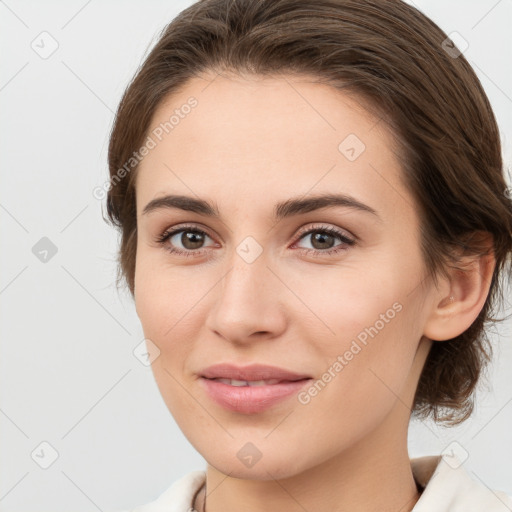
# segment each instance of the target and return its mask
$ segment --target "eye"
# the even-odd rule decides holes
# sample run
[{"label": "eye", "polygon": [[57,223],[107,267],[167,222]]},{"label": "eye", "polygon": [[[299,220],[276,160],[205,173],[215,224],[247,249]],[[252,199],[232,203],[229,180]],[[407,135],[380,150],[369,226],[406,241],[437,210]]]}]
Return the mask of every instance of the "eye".
[{"label": "eye", "polygon": [[[329,255],[334,254],[347,249],[356,244],[356,240],[353,238],[348,236],[345,232],[329,226],[320,225],[309,228],[306,232],[301,233],[299,240],[310,238],[312,247],[310,248],[298,248],[308,254],[315,253],[322,255],[328,254]],[[335,246],[336,238],[341,242]]]},{"label": "eye", "polygon": [[[331,255],[343,251],[356,244],[356,239],[348,236],[345,232],[329,226],[321,225],[316,225],[302,232],[298,241],[304,240],[310,238],[312,247],[298,247],[298,250],[309,255],[312,253],[320,256],[325,255]],[[203,246],[207,238],[212,239],[205,231],[193,226],[180,226],[166,231],[157,237],[156,241],[163,246],[170,253],[188,257],[191,256],[202,256],[208,246]],[[336,239],[341,243],[335,245]],[[295,246],[299,242],[295,242]],[[214,242],[211,246],[215,246]]]},{"label": "eye", "polygon": [[[204,231],[192,226],[182,226],[171,230],[167,230],[159,236],[157,237],[156,241],[163,246],[171,253],[187,256],[201,256],[204,251],[202,246],[206,238],[210,238],[208,234]],[[182,248],[178,247],[181,243]]]}]

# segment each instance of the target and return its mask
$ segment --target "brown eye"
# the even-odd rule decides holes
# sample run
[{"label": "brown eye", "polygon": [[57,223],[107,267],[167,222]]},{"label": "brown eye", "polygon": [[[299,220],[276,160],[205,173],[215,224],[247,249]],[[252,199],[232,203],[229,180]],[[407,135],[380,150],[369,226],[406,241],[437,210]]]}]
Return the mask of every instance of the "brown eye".
[{"label": "brown eye", "polygon": [[321,250],[329,249],[333,247],[335,243],[335,237],[330,234],[322,232],[317,232],[312,235],[311,239],[313,248]]},{"label": "brown eye", "polygon": [[[301,235],[300,240],[309,238],[310,240],[311,248],[307,247],[306,248],[302,247],[301,249],[307,252],[313,252],[329,254],[344,250],[349,246],[355,245],[355,240],[346,236],[344,232],[338,230],[327,226],[328,227],[315,227],[310,229]],[[340,241],[340,243],[336,243],[336,239]]]},{"label": "brown eye", "polygon": [[205,246],[204,245],[206,237],[212,239],[208,234],[201,230],[196,228],[181,227],[173,230],[166,231],[157,238],[157,242],[163,246],[167,250],[172,253],[186,256],[201,255]]},{"label": "brown eye", "polygon": [[204,233],[193,231],[182,231],[181,237],[179,239],[185,249],[192,250],[200,248],[204,241]]}]

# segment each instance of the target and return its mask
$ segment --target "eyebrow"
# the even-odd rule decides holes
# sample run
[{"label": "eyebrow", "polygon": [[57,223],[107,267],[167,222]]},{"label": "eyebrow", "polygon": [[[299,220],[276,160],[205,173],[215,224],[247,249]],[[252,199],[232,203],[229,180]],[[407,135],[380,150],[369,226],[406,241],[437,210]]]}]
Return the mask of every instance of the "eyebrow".
[{"label": "eyebrow", "polygon": [[[324,194],[315,196],[291,198],[275,205],[273,215],[273,221],[277,222],[282,219],[296,215],[302,214],[324,208],[341,207],[351,208],[374,215],[381,220],[376,210],[369,206],[348,195],[340,194]],[[218,219],[221,217],[217,206],[205,200],[182,195],[167,195],[162,197],[151,200],[143,209],[142,215],[145,215],[156,210],[169,209],[179,209]]]}]

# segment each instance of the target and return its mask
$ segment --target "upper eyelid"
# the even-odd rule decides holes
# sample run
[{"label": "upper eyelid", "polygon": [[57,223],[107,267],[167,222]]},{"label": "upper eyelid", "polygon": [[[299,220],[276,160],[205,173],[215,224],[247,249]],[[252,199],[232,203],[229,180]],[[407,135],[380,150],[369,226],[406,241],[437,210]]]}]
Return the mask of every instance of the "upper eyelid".
[{"label": "upper eyelid", "polygon": [[208,236],[213,239],[215,238],[210,234],[208,229],[203,227],[200,225],[193,224],[191,225],[182,225],[184,226],[179,225],[177,226],[165,229],[163,233],[172,233],[172,237],[173,236],[180,232],[185,231],[190,231],[203,232]]},{"label": "upper eyelid", "polygon": [[339,235],[343,236],[347,235],[347,237],[356,240],[359,238],[346,229],[343,228],[320,224],[314,224],[314,225],[300,229],[297,236],[300,236],[311,233],[309,232],[328,230],[326,231],[332,230],[336,231]]}]

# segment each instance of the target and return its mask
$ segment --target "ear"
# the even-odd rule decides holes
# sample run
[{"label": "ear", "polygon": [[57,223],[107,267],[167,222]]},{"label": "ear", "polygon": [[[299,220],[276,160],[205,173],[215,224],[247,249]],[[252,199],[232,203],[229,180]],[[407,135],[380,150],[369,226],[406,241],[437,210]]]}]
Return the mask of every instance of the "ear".
[{"label": "ear", "polygon": [[443,284],[438,287],[432,303],[432,309],[426,321],[423,335],[434,341],[441,341],[451,339],[459,335],[468,329],[477,317],[484,305],[488,295],[496,262],[493,250],[493,242],[492,237],[489,233],[479,232],[472,235],[472,247],[478,235],[477,245],[482,248],[481,255],[459,256],[457,263],[457,268],[451,268],[448,272],[449,277],[443,280]]}]

